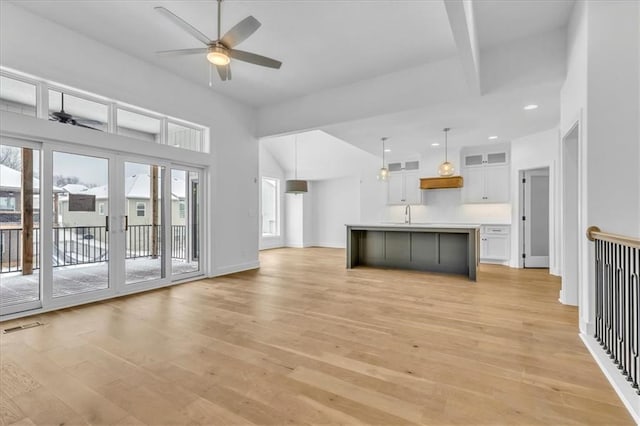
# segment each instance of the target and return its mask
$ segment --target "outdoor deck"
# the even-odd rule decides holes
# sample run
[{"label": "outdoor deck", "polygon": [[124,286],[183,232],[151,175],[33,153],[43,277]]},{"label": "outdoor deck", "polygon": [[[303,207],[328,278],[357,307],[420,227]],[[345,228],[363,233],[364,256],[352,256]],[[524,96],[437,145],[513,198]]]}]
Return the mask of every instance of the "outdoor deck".
[{"label": "outdoor deck", "polygon": [[[106,262],[59,267],[54,268],[53,298],[104,289],[108,287],[108,266]],[[3,273],[0,277],[0,306],[7,306],[19,303],[39,300],[39,270],[35,270],[33,275],[24,276],[21,272]],[[144,258],[126,259],[126,268],[128,280],[134,282],[142,282],[158,278],[158,259]],[[172,268],[174,276],[198,270],[198,262],[188,262],[178,259],[172,259]]]}]

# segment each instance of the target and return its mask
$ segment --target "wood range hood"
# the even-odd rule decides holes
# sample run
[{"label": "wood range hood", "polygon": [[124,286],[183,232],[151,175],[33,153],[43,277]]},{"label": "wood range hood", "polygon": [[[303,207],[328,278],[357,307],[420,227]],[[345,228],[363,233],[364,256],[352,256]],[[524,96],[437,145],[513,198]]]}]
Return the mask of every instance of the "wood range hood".
[{"label": "wood range hood", "polygon": [[420,178],[420,189],[424,190],[433,189],[446,189],[463,188],[463,176],[450,176],[448,177],[440,177],[424,178]]}]

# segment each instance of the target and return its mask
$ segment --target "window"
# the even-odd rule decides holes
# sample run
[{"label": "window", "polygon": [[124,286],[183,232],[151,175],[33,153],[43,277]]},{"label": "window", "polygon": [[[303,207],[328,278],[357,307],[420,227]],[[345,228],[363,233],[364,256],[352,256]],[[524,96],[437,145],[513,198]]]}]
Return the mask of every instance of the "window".
[{"label": "window", "polygon": [[184,219],[186,210],[185,202],[180,202],[179,205],[179,217],[180,219]]},{"label": "window", "polygon": [[271,178],[263,177],[262,180],[262,237],[280,236],[280,224],[279,187],[279,180]]},{"label": "window", "polygon": [[15,196],[0,196],[0,210],[5,211],[16,211],[16,201]]},{"label": "window", "polygon": [[8,111],[35,117],[36,115],[36,85],[8,77],[4,75],[0,77],[0,110]]},{"label": "window", "polygon": [[[188,150],[209,153],[209,128],[177,118],[144,109],[138,106],[126,104],[115,100],[107,99],[100,95],[86,92],[79,88],[63,88],[34,76],[10,70],[0,65],[0,110],[8,111],[72,125],[111,133]],[[39,99],[37,95],[39,86],[46,92],[48,96],[45,115],[39,117],[37,106]],[[112,110],[116,125],[110,127],[111,112]]]},{"label": "window", "polygon": [[178,147],[195,151],[203,152],[202,133],[203,130],[185,126],[171,122],[168,122],[168,131],[167,144],[171,146]]},{"label": "window", "polygon": [[105,203],[99,203],[98,206],[98,211],[99,215],[105,215]]},{"label": "window", "polygon": [[160,143],[161,125],[161,120],[150,116],[118,108],[117,113],[117,133],[121,135],[147,141],[156,143]]},{"label": "window", "polygon": [[137,202],[136,205],[136,214],[138,217],[142,217],[145,216],[146,208],[145,203],[143,202]]},{"label": "window", "polygon": [[72,125],[106,132],[108,128],[107,124],[108,120],[108,106],[105,104],[82,98],[66,93],[54,90],[49,90],[49,113],[52,120]]}]

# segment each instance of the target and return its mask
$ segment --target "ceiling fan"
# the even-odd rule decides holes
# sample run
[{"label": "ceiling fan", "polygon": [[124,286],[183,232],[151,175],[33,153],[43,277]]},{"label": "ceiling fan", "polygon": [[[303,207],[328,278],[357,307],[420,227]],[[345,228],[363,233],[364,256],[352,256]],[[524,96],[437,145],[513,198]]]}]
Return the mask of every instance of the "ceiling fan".
[{"label": "ceiling fan", "polygon": [[68,124],[76,126],[100,131],[100,129],[95,128],[88,125],[87,124],[99,125],[100,126],[105,124],[101,122],[96,120],[76,118],[70,114],[64,111],[64,93],[61,93],[61,107],[60,111],[51,113],[49,117],[49,121],[56,121],[64,124]]},{"label": "ceiling fan", "polygon": [[205,54],[209,62],[215,66],[222,81],[231,80],[231,73],[230,64],[231,58],[241,61],[270,68],[279,69],[283,63],[271,58],[240,50],[234,49],[234,47],[244,41],[260,27],[261,23],[252,16],[248,16],[237,24],[221,37],[221,4],[222,0],[218,0],[218,32],[216,40],[211,40],[201,32],[179,17],[164,7],[155,7],[155,9],[181,28],[203,43],[207,47],[160,51],[155,53],[162,55],[182,55]]}]

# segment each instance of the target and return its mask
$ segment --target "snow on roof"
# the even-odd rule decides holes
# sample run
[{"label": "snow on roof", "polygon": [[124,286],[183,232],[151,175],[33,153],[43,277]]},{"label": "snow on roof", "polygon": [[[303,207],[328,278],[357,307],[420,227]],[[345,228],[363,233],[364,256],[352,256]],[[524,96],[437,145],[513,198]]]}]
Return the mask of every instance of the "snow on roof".
[{"label": "snow on roof", "polygon": [[80,184],[67,184],[62,187],[62,188],[65,192],[73,194],[81,193],[87,191],[88,187],[84,185]]},{"label": "snow on roof", "polygon": [[[149,174],[138,174],[136,175],[130,176],[125,179],[125,190],[126,198],[133,199],[150,199],[150,188],[151,182]],[[185,199],[186,188],[184,180],[176,178],[171,178],[171,185],[172,199]],[[99,198],[103,199],[108,198],[108,186],[107,185],[91,188],[83,193],[92,194]]]},{"label": "snow on roof", "polygon": [[[6,191],[13,191],[20,192],[22,187],[22,175],[21,171],[13,169],[7,166],[0,164],[0,188]],[[39,189],[39,179],[34,177],[34,189]],[[53,192],[60,192],[63,190],[57,186],[53,186]]]}]

